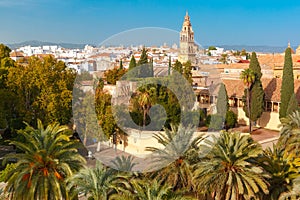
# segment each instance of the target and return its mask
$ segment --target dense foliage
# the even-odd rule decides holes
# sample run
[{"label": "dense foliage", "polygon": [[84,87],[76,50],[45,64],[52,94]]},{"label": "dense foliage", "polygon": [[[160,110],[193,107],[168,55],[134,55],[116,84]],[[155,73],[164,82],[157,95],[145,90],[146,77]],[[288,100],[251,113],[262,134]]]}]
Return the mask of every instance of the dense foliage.
[{"label": "dense foliage", "polygon": [[[133,170],[137,165],[135,157],[122,155],[111,161],[114,169],[97,162],[95,167],[86,168],[84,159],[78,152],[79,142],[71,137],[73,132],[67,127],[58,124],[68,124],[72,116],[71,105],[75,72],[67,68],[64,63],[60,62],[49,56],[43,58],[31,57],[22,61],[14,62],[9,57],[10,49],[0,44],[0,127],[10,129],[19,129],[17,137],[8,141],[17,148],[17,153],[6,156],[6,161],[14,161],[14,164],[9,164],[0,174],[0,180],[5,182],[5,198],[14,199],[76,199],[80,193],[91,199],[153,200],[176,199],[199,199],[232,200],[261,199],[265,200],[296,199],[300,197],[300,146],[300,114],[297,108],[295,98],[289,98],[288,115],[282,119],[282,127],[279,140],[273,147],[265,150],[248,135],[235,132],[226,132],[202,134],[195,133],[194,127],[188,126],[200,112],[190,113],[191,108],[187,106],[183,110],[180,104],[182,100],[189,102],[195,100],[185,94],[187,86],[176,77],[169,76],[165,79],[158,79],[157,84],[143,84],[131,97],[129,110],[134,122],[142,127],[147,126],[152,120],[158,122],[164,118],[163,114],[155,110],[154,104],[160,104],[166,111],[165,130],[152,136],[163,148],[152,147],[150,143],[146,150],[152,152],[152,171],[143,171],[139,173],[125,172]],[[104,88],[104,83],[102,79],[94,82],[95,93],[87,92],[75,102],[77,110],[72,114],[77,124],[76,130],[83,134],[83,143],[88,143],[90,139],[96,139],[98,143],[110,137],[116,132],[119,137],[123,134],[116,123],[111,105],[112,97]],[[241,77],[247,88],[247,100],[250,100],[250,95],[255,96],[255,83],[261,76],[259,64],[255,62],[256,56],[252,55],[253,69],[244,70]],[[216,107],[223,115],[210,118],[214,122],[218,120],[225,121],[221,128],[231,128],[236,122],[236,114],[221,106]],[[190,62],[182,64],[177,61],[173,67],[173,72],[177,71],[188,80],[190,88],[191,68]],[[148,61],[145,48],[138,65],[153,63]],[[217,100],[226,104],[227,95],[224,87]],[[79,82],[93,80],[87,72],[78,78]],[[182,95],[176,95],[168,86],[176,87]],[[131,69],[136,67],[136,61],[132,58]],[[258,117],[260,112],[246,109]],[[121,119],[122,125],[126,126],[127,119]],[[151,82],[151,77],[143,77],[145,81]],[[120,67],[113,70],[124,70],[120,61]],[[21,121],[27,121],[25,129],[22,125]],[[122,112],[122,106],[119,107],[116,112]],[[120,78],[112,77],[112,82]],[[0,188],[0,199],[3,197]],[[261,85],[257,83],[259,92]],[[164,164],[162,168],[157,166]]]},{"label": "dense foliage", "polygon": [[5,178],[5,182],[7,182],[6,190],[10,195],[11,199],[59,199],[63,198],[68,199],[69,194],[66,189],[66,179],[72,176],[85,164],[85,160],[82,156],[78,154],[77,148],[79,147],[78,141],[69,139],[72,135],[66,126],[61,126],[57,123],[51,124],[44,128],[43,124],[38,119],[37,130],[27,124],[27,128],[19,132],[20,136],[24,138],[23,141],[11,140],[10,144],[14,145],[23,153],[11,154],[6,156],[6,160],[16,159],[17,161],[13,169],[8,172]]},{"label": "dense foliage", "polygon": [[279,118],[282,118],[287,116],[287,111],[291,96],[294,94],[294,84],[293,65],[291,52],[291,48],[288,47],[285,52],[285,59],[284,63],[282,80],[281,91],[281,95],[280,100],[281,102],[279,112]]},{"label": "dense foliage", "polygon": [[216,105],[217,113],[225,119],[226,114],[229,108],[228,97],[225,85],[222,83],[221,82],[220,87],[218,93],[218,97]]},{"label": "dense foliage", "polygon": [[116,85],[116,81],[120,80],[122,77],[127,71],[123,66],[122,61],[120,61],[120,66],[118,67],[116,67],[110,70],[108,70],[104,73],[104,77],[105,77],[108,84],[111,84]]},{"label": "dense foliage", "polygon": [[251,117],[250,118],[249,116],[251,116],[251,89],[254,82],[255,82],[256,76],[254,72],[254,71],[249,68],[244,70],[243,70],[240,76],[240,78],[243,82],[246,88],[246,99],[245,103],[246,107],[246,112],[247,110],[249,121],[249,132],[250,134],[252,130],[251,127],[252,126]]},{"label": "dense foliage", "polygon": [[72,111],[71,107],[73,84],[76,75],[75,71],[68,68],[66,66],[62,61],[58,61],[49,55],[42,58],[32,57],[22,61],[14,62],[8,57],[1,59],[0,76],[0,93],[2,97],[0,105],[1,114],[0,115],[0,126],[15,129],[21,128],[23,126],[22,122],[25,121],[32,125],[36,125],[36,121],[38,118],[42,120],[44,124],[49,124],[56,121],[62,124],[68,124],[72,116]]},{"label": "dense foliage", "polygon": [[[262,114],[264,110],[264,91],[262,85],[261,79],[262,75],[261,68],[259,63],[255,52],[253,52],[251,58],[249,69],[254,73],[255,77],[254,81],[251,85],[249,92],[250,97],[249,95],[250,103],[249,101],[250,107],[250,112],[251,114],[249,115],[248,109],[248,105],[247,101],[244,102],[244,106],[243,108],[245,113],[247,117],[251,116],[250,117],[251,121],[257,121],[260,117]],[[245,92],[244,96],[247,96],[247,90],[245,90]]]},{"label": "dense foliage", "polygon": [[[299,112],[295,112],[289,118],[285,118],[279,141],[272,149],[263,150],[259,143],[253,141],[252,136],[234,132],[222,132],[207,136],[201,135],[194,137],[194,130],[189,127],[179,126],[153,136],[164,148],[149,147],[146,149],[153,152],[153,167],[157,170],[150,172],[142,172],[138,174],[130,172],[121,172],[132,169],[135,165],[133,157],[118,157],[112,161],[117,170],[106,167],[99,163],[93,168],[85,168],[78,171],[84,161],[73,147],[76,142],[69,140],[69,136],[65,134],[66,129],[56,124],[49,125],[45,130],[39,121],[37,130],[29,126],[19,133],[25,138],[25,142],[17,141],[11,141],[25,153],[7,156],[17,158],[18,162],[5,172],[5,181],[7,181],[6,192],[13,199],[25,198],[36,199],[55,199],[76,197],[81,192],[91,199],[132,199],[136,200],[153,199],[213,199],[217,200],[246,199],[254,198],[267,200],[288,199],[296,199],[300,197],[299,185],[300,169],[299,149],[297,144],[300,139],[299,129],[300,125],[300,117]],[[160,169],[158,163],[167,166]]]}]

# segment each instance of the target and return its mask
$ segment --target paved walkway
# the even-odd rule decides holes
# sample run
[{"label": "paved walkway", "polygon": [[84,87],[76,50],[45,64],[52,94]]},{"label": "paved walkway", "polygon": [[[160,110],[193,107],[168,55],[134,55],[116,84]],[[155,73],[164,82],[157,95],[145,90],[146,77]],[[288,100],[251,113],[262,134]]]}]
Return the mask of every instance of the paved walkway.
[{"label": "paved walkway", "polygon": [[[147,171],[151,170],[151,166],[153,166],[153,163],[150,157],[144,158],[140,158],[132,155],[126,152],[119,150],[115,150],[114,148],[101,144],[101,150],[100,152],[96,152],[96,143],[95,145],[89,146],[88,149],[93,152],[93,155],[96,159],[92,159],[88,160],[88,166],[95,166],[96,160],[99,160],[104,164],[108,166],[112,166],[111,161],[115,159],[119,156],[123,156],[127,157],[131,155],[134,159],[133,162],[137,164],[134,166],[133,171]],[[264,148],[268,147],[272,147],[273,143],[277,142],[279,136],[279,132],[262,128],[259,128],[253,127],[253,131],[251,135],[254,140],[260,142],[263,147]],[[247,131],[248,133],[249,127],[247,126],[244,126],[236,128],[234,130],[246,133]]]},{"label": "paved walkway", "polygon": [[89,146],[88,149],[89,150],[93,152],[94,152],[93,155],[95,159],[92,159],[88,160],[88,166],[92,166],[96,164],[96,159],[100,161],[105,165],[108,166],[113,167],[111,161],[115,160],[118,157],[124,156],[127,157],[131,155],[133,158],[133,163],[137,164],[133,167],[133,171],[141,172],[144,171],[150,171],[154,167],[152,163],[153,163],[151,157],[149,156],[145,158],[140,158],[126,152],[118,149],[116,151],[114,148],[101,144],[101,150],[100,152],[96,152],[96,145]]},{"label": "paved walkway", "polygon": [[[258,142],[262,145],[263,149],[268,148],[266,147],[271,147],[277,142],[280,135],[279,131],[277,131],[261,128],[253,127],[253,132],[252,130],[251,136],[253,139],[254,140]],[[243,126],[235,128],[234,129],[234,130],[246,133],[249,131],[249,126]]]}]

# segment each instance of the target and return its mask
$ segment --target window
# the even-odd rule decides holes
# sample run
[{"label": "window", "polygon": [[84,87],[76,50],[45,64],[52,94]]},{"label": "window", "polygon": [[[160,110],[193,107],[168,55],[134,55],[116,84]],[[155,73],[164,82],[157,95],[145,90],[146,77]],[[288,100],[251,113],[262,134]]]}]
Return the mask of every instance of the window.
[{"label": "window", "polygon": [[272,111],[272,102],[268,102],[270,101],[266,102],[266,106],[265,111],[270,112]]},{"label": "window", "polygon": [[242,99],[238,99],[238,107],[243,107],[244,105],[243,100]]},{"label": "window", "polygon": [[273,111],[275,112],[279,112],[279,103],[275,102],[273,104]]}]

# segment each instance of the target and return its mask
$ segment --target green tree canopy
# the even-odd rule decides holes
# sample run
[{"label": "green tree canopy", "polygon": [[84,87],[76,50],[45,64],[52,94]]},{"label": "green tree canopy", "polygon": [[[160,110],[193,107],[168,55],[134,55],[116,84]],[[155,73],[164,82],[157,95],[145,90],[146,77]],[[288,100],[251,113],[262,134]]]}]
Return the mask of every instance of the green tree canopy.
[{"label": "green tree canopy", "polygon": [[296,97],[295,93],[293,93],[290,99],[287,110],[287,116],[291,114],[296,111],[299,111],[298,101]]},{"label": "green tree canopy", "polygon": [[243,70],[240,76],[240,78],[243,82],[246,87],[246,99],[245,106],[244,110],[246,110],[246,115],[248,112],[249,124],[249,133],[251,133],[251,116],[251,88],[253,84],[254,83],[256,78],[255,77],[255,73],[249,68],[244,70]]},{"label": "green tree canopy", "polygon": [[123,68],[123,64],[122,60],[120,60],[120,64],[119,68],[121,71],[124,67]]},{"label": "green tree canopy", "polygon": [[168,75],[172,74],[171,73],[171,67],[172,69],[171,60],[171,56],[169,56],[168,69]]},{"label": "green tree canopy", "polygon": [[151,59],[149,63],[148,59],[147,50],[143,47],[140,59],[136,65],[140,67],[138,71],[138,78],[154,77],[152,76],[154,75],[153,68],[153,60]]},{"label": "green tree canopy", "polygon": [[229,108],[228,99],[228,97],[225,85],[222,83],[221,82],[218,94],[217,102],[216,106],[217,110],[217,113],[221,116],[222,116],[223,119],[225,119],[226,114]]},{"label": "green tree canopy", "polygon": [[177,59],[176,61],[173,68],[175,70],[181,74],[183,73],[183,68],[181,62],[180,63]]},{"label": "green tree canopy", "polygon": [[250,61],[249,68],[256,74],[256,78],[259,80],[261,79],[262,75],[261,68],[257,58],[257,56],[255,52],[252,52],[251,60]]},{"label": "green tree canopy", "polygon": [[190,61],[187,61],[187,62],[183,64],[183,75],[192,86],[193,81],[192,76],[192,71],[191,73],[192,69],[192,66]]},{"label": "green tree canopy", "polygon": [[133,55],[132,55],[129,65],[129,70],[130,70],[136,67],[136,61]]},{"label": "green tree canopy", "polygon": [[285,52],[285,59],[284,63],[282,80],[281,93],[281,102],[279,112],[279,118],[282,118],[287,116],[287,111],[288,105],[290,101],[292,94],[294,94],[294,84],[293,65],[291,53],[291,48],[288,47]]},{"label": "green tree canopy", "polygon": [[68,187],[70,191],[74,187],[76,192],[73,193],[73,198],[77,197],[78,193],[83,192],[89,200],[107,200],[112,194],[117,192],[121,185],[121,181],[116,173],[112,169],[108,169],[104,166],[97,160],[95,168],[85,168],[80,170],[79,172],[69,179]]},{"label": "green tree canopy", "polygon": [[102,130],[105,137],[108,138],[116,131],[117,127],[116,122],[113,116],[111,104],[111,100],[112,96],[108,93],[103,90],[103,88],[99,87],[97,87],[95,94],[95,106],[98,122]]},{"label": "green tree canopy", "polygon": [[6,159],[17,159],[17,162],[14,169],[10,171],[7,176],[7,185],[5,190],[9,193],[11,199],[69,199],[66,187],[66,179],[72,176],[81,168],[82,168],[86,161],[77,151],[78,141],[70,140],[72,133],[66,126],[61,126],[57,123],[50,124],[45,128],[40,120],[38,120],[37,130],[27,124],[26,129],[19,131],[20,137],[23,137],[23,141],[17,140],[10,141],[10,145],[15,145],[23,153],[11,154],[7,155]]},{"label": "green tree canopy", "polygon": [[[250,104],[251,114],[250,119],[253,121],[255,121],[260,118],[264,110],[264,91],[262,86],[261,77],[262,77],[261,68],[259,63],[255,52],[252,52],[251,60],[250,62],[249,69],[253,71],[255,75],[255,79],[250,90]],[[246,116],[249,117],[248,108],[247,110],[247,105],[244,106],[244,111],[246,112]]]},{"label": "green tree canopy", "polygon": [[147,50],[146,51],[145,47],[143,47],[141,55],[139,60],[137,64],[137,66],[142,66],[140,65],[147,64],[148,63],[148,59]]},{"label": "green tree canopy", "polygon": [[10,55],[11,49],[7,46],[3,44],[0,44],[0,63],[3,58],[10,57]]},{"label": "green tree canopy", "polygon": [[107,83],[110,84],[116,85],[116,82],[121,79],[126,72],[128,71],[124,68],[118,67],[120,68],[115,67],[114,69],[107,70],[104,74],[104,75],[106,78]]},{"label": "green tree canopy", "polygon": [[69,123],[72,116],[72,109],[70,109],[72,105],[72,96],[73,86],[76,75],[74,70],[67,68],[64,62],[58,61],[50,55],[43,58],[31,57],[28,60],[28,64],[18,64],[17,67],[9,68],[7,78],[7,86],[8,90],[13,91],[13,96],[17,97],[19,103],[13,107],[13,118],[6,120],[8,121],[12,121],[16,120],[20,122],[25,121],[31,124],[35,124],[36,119],[41,119],[45,125],[54,122],[58,122],[62,124],[66,124]]},{"label": "green tree canopy", "polygon": [[262,148],[258,143],[254,142],[250,135],[244,135],[234,132],[221,132],[219,137],[212,135],[213,141],[211,139],[207,139],[205,143],[202,147],[203,151],[207,152],[204,160],[198,163],[195,172],[195,181],[197,184],[199,189],[205,193],[213,195],[213,199],[233,200],[234,199],[245,199],[258,198],[261,193],[268,194],[268,183],[264,176],[262,168],[257,166],[250,161],[257,158],[262,154]]},{"label": "green tree canopy", "polygon": [[209,45],[208,50],[217,50],[215,46],[210,46]]}]

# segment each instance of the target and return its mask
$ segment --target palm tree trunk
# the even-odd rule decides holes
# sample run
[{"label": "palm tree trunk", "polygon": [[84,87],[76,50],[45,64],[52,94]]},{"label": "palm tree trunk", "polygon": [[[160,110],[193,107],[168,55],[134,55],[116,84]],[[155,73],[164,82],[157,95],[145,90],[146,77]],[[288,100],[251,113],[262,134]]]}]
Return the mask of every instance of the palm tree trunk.
[{"label": "palm tree trunk", "polygon": [[83,140],[83,144],[86,145],[87,141],[87,134],[85,132]]},{"label": "palm tree trunk", "polygon": [[250,100],[250,90],[251,89],[247,88],[247,107],[248,111],[249,125],[249,133],[251,134],[252,131],[251,126],[251,115]]},{"label": "palm tree trunk", "polygon": [[146,122],[146,109],[144,107],[143,114],[143,128],[145,128]]},{"label": "palm tree trunk", "polygon": [[100,152],[101,148],[101,144],[100,139],[97,144],[97,150],[95,151]]}]

